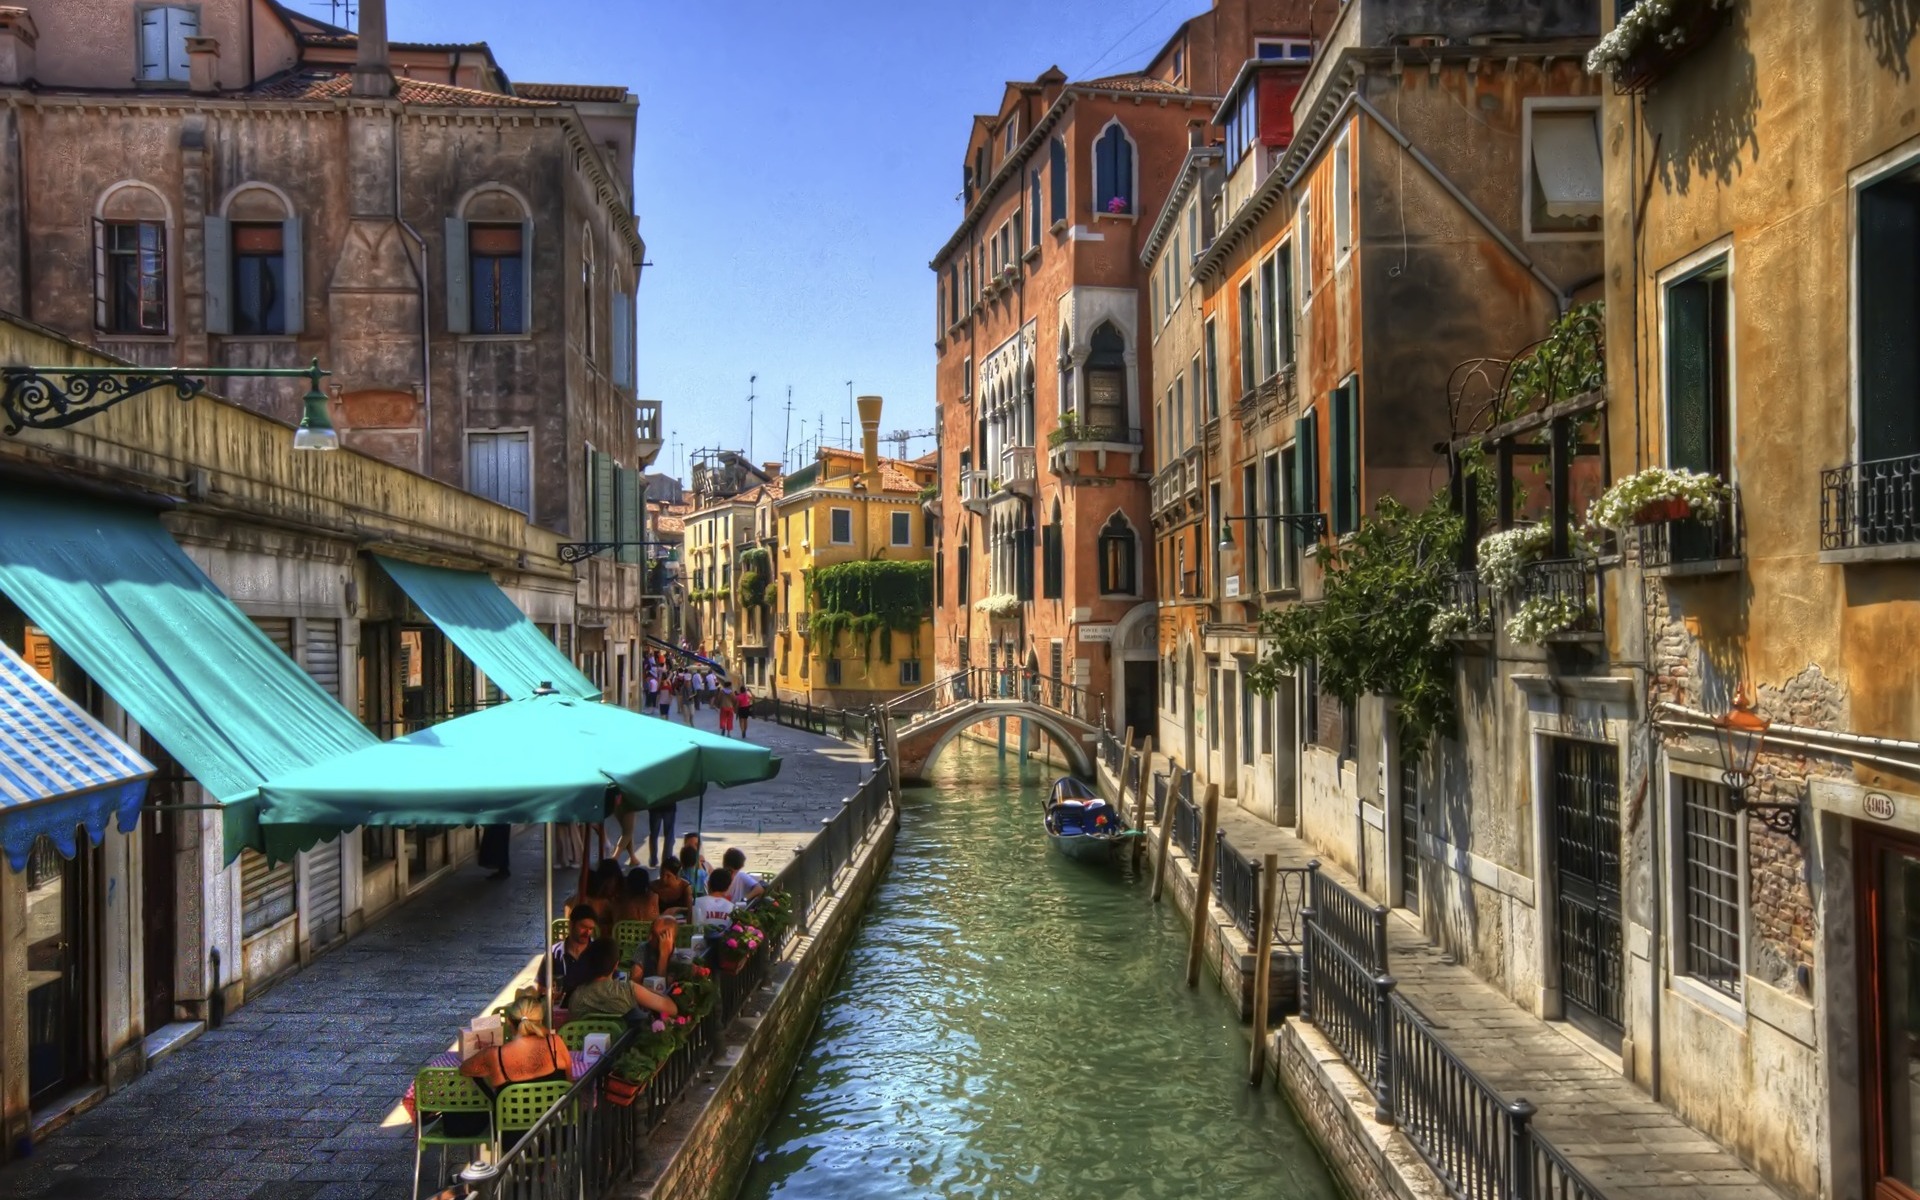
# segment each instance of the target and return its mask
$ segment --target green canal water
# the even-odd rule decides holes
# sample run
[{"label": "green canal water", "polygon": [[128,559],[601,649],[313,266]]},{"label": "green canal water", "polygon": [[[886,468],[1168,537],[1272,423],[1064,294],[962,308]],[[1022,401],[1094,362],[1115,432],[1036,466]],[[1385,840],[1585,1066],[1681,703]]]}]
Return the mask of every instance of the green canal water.
[{"label": "green canal water", "polygon": [[774,1125],[761,1144],[741,1197],[799,1200],[885,1200],[931,1197],[1133,1200],[1200,1197],[1335,1200],[1338,1193],[1307,1135],[1279,1095],[1244,1083],[1248,1035],[1210,980],[1193,992],[1183,986],[1185,937],[1172,906],[1148,901],[1149,882],[1128,871],[1069,862],[1047,848],[1039,827],[1039,803],[1051,778],[982,746],[960,741],[947,750],[933,786],[907,790],[896,854]]}]

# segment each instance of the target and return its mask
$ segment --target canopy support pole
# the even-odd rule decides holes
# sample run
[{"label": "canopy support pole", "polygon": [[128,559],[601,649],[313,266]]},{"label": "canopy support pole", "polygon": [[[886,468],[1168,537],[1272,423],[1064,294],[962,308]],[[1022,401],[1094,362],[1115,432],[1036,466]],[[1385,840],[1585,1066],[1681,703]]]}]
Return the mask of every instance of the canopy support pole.
[{"label": "canopy support pole", "polygon": [[549,821],[545,824],[544,867],[544,892],[545,922],[542,927],[542,938],[541,943],[546,959],[548,985],[545,991],[546,1015],[545,1026],[552,1032],[553,1020],[554,995],[562,981],[555,977],[552,957],[548,945],[554,921],[553,903],[554,887],[553,871],[554,843],[553,823]]}]

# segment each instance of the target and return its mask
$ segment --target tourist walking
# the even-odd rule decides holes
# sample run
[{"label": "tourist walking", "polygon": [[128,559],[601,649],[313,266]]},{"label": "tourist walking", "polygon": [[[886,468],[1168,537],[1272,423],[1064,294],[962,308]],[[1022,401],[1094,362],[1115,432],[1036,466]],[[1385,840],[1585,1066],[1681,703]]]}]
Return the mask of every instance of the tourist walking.
[{"label": "tourist walking", "polygon": [[738,688],[734,696],[735,707],[739,728],[739,735],[744,740],[747,736],[748,721],[751,715],[753,697],[744,684]]},{"label": "tourist walking", "polygon": [[718,732],[725,737],[731,737],[735,722],[735,701],[732,693],[722,687],[715,692],[715,706],[718,713]]}]

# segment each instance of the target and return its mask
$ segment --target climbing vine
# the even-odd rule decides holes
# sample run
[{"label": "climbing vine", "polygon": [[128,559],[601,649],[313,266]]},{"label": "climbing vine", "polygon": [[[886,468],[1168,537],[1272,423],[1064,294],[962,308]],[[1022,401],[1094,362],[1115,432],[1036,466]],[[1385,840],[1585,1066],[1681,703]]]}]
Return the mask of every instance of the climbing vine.
[{"label": "climbing vine", "polygon": [[772,571],[770,554],[763,547],[754,547],[745,551],[741,558],[742,571],[738,586],[740,603],[747,608],[766,608],[768,604],[768,589]]},{"label": "climbing vine", "polygon": [[1434,642],[1428,629],[1435,615],[1449,604],[1464,524],[1441,497],[1417,511],[1386,497],[1352,537],[1337,546],[1323,544],[1315,555],[1324,572],[1324,600],[1261,613],[1261,632],[1267,646],[1251,673],[1250,684],[1259,694],[1270,695],[1285,677],[1315,662],[1320,688],[1351,704],[1369,692],[1396,697],[1402,744],[1416,754],[1435,733],[1451,733],[1456,725],[1453,648]]},{"label": "climbing vine", "polygon": [[[1605,387],[1604,304],[1598,300],[1574,306],[1554,321],[1547,336],[1508,363],[1501,387],[1483,416],[1487,429]],[[1477,481],[1483,521],[1494,518],[1498,482],[1495,467],[1483,446],[1474,444],[1458,452],[1462,470]],[[1576,418],[1577,441],[1592,440],[1601,417],[1596,409]],[[1526,489],[1516,481],[1516,501],[1524,506]],[[1535,437],[1543,442],[1551,435],[1545,427]],[[1544,458],[1534,463],[1536,473],[1546,470]]]},{"label": "climbing vine", "polygon": [[807,579],[810,604],[809,635],[828,654],[844,633],[861,641],[865,662],[871,664],[874,634],[888,634],[880,639],[882,662],[892,662],[892,633],[904,633],[913,638],[914,654],[919,654],[918,636],[933,607],[933,564],[929,561],[908,562],[877,558],[840,563],[815,569]]}]

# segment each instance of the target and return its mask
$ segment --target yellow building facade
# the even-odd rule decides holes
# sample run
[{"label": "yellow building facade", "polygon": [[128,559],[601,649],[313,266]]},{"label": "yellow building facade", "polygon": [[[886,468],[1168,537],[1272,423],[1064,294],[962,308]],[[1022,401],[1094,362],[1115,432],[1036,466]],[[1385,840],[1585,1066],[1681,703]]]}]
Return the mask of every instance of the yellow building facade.
[{"label": "yellow building facade", "polygon": [[932,605],[933,555],[930,522],[919,501],[920,489],[936,477],[932,457],[916,462],[880,458],[877,452],[881,397],[858,399],[863,441],[861,453],[824,447],[814,463],[785,477],[783,495],[772,502],[777,546],[774,610],[774,690],[778,697],[837,707],[860,707],[911,690],[928,681],[933,648]]}]

